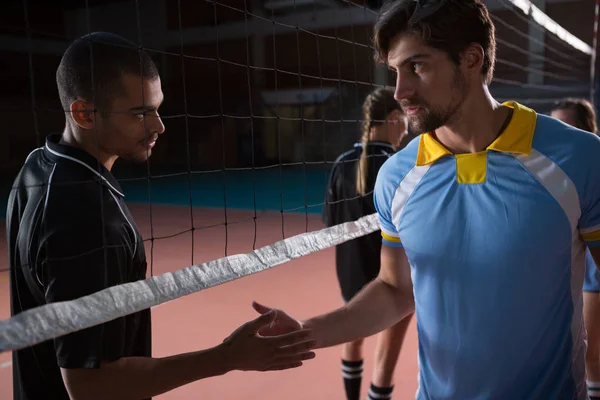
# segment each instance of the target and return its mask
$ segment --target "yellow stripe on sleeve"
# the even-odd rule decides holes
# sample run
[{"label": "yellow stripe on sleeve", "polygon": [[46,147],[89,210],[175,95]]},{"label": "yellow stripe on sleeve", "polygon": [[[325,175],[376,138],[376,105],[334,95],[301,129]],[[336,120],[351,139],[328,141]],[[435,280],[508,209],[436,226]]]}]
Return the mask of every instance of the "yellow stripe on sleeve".
[{"label": "yellow stripe on sleeve", "polygon": [[399,243],[401,242],[400,238],[392,236],[382,231],[382,235],[383,239],[384,239],[390,242]]},{"label": "yellow stripe on sleeve", "polygon": [[599,241],[600,239],[600,230],[597,230],[597,231],[582,233],[581,235],[584,241],[588,242]]}]

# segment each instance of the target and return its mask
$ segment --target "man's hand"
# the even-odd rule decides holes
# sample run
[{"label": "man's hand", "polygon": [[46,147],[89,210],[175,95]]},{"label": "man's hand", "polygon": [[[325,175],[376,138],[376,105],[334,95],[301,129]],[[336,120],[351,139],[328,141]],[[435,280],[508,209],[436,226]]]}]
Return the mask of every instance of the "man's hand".
[{"label": "man's hand", "polygon": [[259,334],[265,336],[273,336],[285,334],[301,330],[304,328],[302,323],[283,311],[278,309],[276,310],[253,301],[252,305],[255,310],[260,314],[264,315],[272,311],[276,312],[276,316],[273,321],[267,326],[262,327],[259,331]]},{"label": "man's hand", "polygon": [[334,346],[371,336],[392,326],[414,312],[415,307],[414,303],[410,264],[404,250],[383,245],[381,255],[381,267],[379,276],[362,289],[350,302],[335,310],[300,321],[278,309],[273,309],[254,302],[252,307],[261,315],[272,311],[276,312],[270,323],[259,329],[258,333],[263,336],[275,336],[297,331],[312,330],[316,343],[313,350]]},{"label": "man's hand", "polygon": [[264,336],[258,333],[277,321],[279,311],[273,310],[264,313],[256,319],[243,325],[226,338],[221,346],[228,356],[225,358],[232,360],[231,369],[249,371],[264,371],[283,370],[302,366],[302,361],[311,359],[315,357],[315,353],[311,351],[316,344],[311,330],[299,328],[280,334]]},{"label": "man's hand", "polygon": [[314,358],[315,354],[311,351],[315,346],[313,330],[301,329],[290,333],[268,337],[258,334],[259,330],[274,322],[277,317],[277,311],[272,311],[246,323],[237,329],[219,345],[210,349],[161,358],[139,357],[124,357],[112,362],[104,362],[99,369],[75,368],[62,368],[61,373],[70,398],[74,400],[113,400],[138,399],[154,397],[176,388],[201,379],[222,375],[234,370],[251,371],[266,371],[283,370],[301,366],[303,361]]}]

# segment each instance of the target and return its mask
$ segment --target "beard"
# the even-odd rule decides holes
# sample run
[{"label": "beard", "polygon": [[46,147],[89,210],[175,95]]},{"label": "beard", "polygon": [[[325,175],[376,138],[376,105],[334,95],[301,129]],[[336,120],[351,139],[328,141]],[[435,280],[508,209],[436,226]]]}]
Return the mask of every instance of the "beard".
[{"label": "beard", "polygon": [[158,135],[148,134],[144,139],[135,141],[122,131],[119,125],[114,123],[109,119],[104,119],[94,133],[97,137],[97,145],[99,150],[106,155],[115,156],[120,159],[134,163],[142,163],[148,161],[152,153],[152,148],[148,148],[148,143],[158,139]]},{"label": "beard", "polygon": [[417,134],[432,132],[447,124],[450,119],[454,117],[464,102],[466,95],[466,80],[464,76],[457,67],[454,74],[452,90],[455,92],[450,102],[446,107],[437,107],[429,105],[425,100],[415,97],[407,99],[402,102],[402,108],[418,106],[420,111],[413,115],[407,115],[408,120],[411,131]]},{"label": "beard", "polygon": [[145,149],[140,151],[134,152],[126,152],[122,153],[119,157],[124,160],[134,163],[142,163],[148,161],[150,157],[152,154],[152,149]]},{"label": "beard", "polygon": [[121,157],[125,160],[138,163],[147,161],[150,157],[152,153],[151,149],[147,150],[144,150],[136,152],[130,152],[122,154]]},{"label": "beard", "polygon": [[151,135],[151,136],[142,140],[137,143],[137,146],[131,145],[131,147],[126,149],[122,149],[119,155],[119,158],[134,163],[142,163],[148,161],[152,154],[152,148],[148,146],[148,143],[158,140],[158,135]]}]

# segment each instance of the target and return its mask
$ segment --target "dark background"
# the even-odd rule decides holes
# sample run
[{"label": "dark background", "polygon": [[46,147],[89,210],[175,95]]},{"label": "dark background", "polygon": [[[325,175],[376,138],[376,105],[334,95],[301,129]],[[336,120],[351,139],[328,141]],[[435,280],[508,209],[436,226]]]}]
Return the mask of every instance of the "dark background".
[{"label": "dark background", "polygon": [[[269,167],[287,164],[324,169],[359,136],[360,105],[373,84],[394,84],[385,69],[374,65],[370,44],[371,28],[379,2],[359,0],[222,0],[218,2],[199,0],[67,0],[4,0],[0,9],[0,116],[2,123],[0,174],[10,180],[31,150],[40,145],[48,133],[63,131],[64,120],[55,83],[55,73],[62,53],[72,39],[91,31],[103,30],[118,33],[146,48],[157,62],[162,76],[165,101],[161,110],[167,130],[156,147],[149,165],[116,165],[119,176],[158,174],[169,172],[221,170],[227,168]],[[498,34],[498,62],[492,92],[500,99],[516,99],[542,112],[546,112],[551,102],[565,95],[589,96],[590,78],[590,56],[576,50],[542,29],[506,0],[486,1],[492,13]],[[547,14],[567,30],[591,46],[593,37],[594,0],[548,0],[538,3]]]}]

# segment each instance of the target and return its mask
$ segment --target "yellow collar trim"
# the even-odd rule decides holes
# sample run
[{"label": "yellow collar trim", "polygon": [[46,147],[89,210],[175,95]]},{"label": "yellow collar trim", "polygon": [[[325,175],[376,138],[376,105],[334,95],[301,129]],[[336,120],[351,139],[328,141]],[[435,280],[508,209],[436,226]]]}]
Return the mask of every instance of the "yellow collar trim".
[{"label": "yellow collar trim", "polygon": [[[534,133],[537,119],[537,115],[535,111],[516,102],[509,101],[502,104],[505,106],[513,109],[514,111],[510,121],[505,130],[485,149],[501,152],[529,155],[531,151]],[[447,155],[453,154],[433,137],[431,133],[421,134],[416,164],[417,166],[428,165]]]}]

